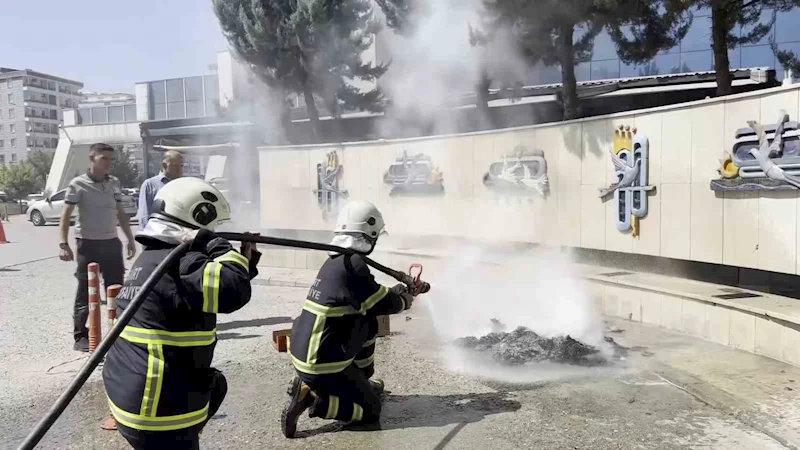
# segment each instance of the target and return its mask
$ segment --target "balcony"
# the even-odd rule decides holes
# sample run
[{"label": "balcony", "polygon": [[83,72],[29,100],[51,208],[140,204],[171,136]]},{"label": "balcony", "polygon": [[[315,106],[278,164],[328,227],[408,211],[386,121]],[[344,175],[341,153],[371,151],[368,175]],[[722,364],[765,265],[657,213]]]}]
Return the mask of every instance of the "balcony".
[{"label": "balcony", "polygon": [[[50,105],[50,104],[48,100],[44,100],[32,98],[24,98],[24,105],[28,107],[28,103],[33,103],[45,105]],[[55,106],[57,105],[53,105],[51,106]]]}]

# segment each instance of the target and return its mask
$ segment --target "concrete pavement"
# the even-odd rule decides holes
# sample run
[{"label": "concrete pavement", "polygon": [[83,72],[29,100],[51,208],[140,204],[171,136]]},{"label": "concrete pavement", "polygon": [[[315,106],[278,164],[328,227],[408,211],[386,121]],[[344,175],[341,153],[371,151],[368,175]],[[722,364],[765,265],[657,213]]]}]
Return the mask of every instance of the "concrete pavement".
[{"label": "concrete pavement", "polygon": [[[800,441],[793,430],[798,429],[796,382],[800,382],[800,370],[768,359],[642,325],[616,320],[610,324],[624,330],[611,336],[631,349],[628,359],[611,369],[591,370],[538,365],[498,375],[496,366],[458,363],[439,345],[423,302],[409,312],[392,318],[392,336],[379,340],[377,358],[378,376],[386,379],[387,391],[381,431],[345,429],[340,425],[301,417],[299,439],[284,440],[277,421],[293,371],[285,355],[275,352],[270,343],[270,331],[287,327],[298,312],[307,289],[256,285],[252,302],[243,310],[220,318],[216,364],[228,375],[230,394],[202,437],[204,449],[314,448],[469,449],[494,448],[600,449],[611,448],[728,448],[733,449],[794,448]],[[70,312],[74,282],[71,265],[53,259],[19,266],[13,271],[0,272],[0,282],[7,293],[0,301],[0,424],[1,448],[14,448],[54,401],[83,362],[82,355],[71,351]],[[107,414],[101,383],[96,373],[42,442],[40,449],[127,448],[117,433],[103,431],[98,427]],[[262,277],[274,275],[264,268]]]}]

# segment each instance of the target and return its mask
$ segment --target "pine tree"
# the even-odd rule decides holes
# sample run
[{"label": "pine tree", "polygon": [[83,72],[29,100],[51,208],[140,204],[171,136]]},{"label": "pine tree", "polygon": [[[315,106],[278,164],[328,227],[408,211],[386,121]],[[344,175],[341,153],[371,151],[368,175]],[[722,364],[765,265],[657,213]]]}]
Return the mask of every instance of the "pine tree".
[{"label": "pine tree", "polygon": [[552,66],[560,66],[561,70],[563,90],[561,96],[564,120],[580,117],[575,65],[591,60],[595,38],[605,27],[617,45],[621,58],[627,62],[643,62],[655,56],[659,50],[675,46],[686,33],[691,22],[691,15],[685,10],[663,8],[664,4],[679,0],[543,0],[535,2],[523,0],[485,0],[485,5],[496,21],[497,26],[511,27],[516,33],[525,55],[533,63],[539,62]]},{"label": "pine tree", "polygon": [[386,72],[387,66],[364,63],[360,55],[371,46],[378,24],[373,20],[371,0],[213,0],[214,8],[224,34],[238,57],[250,66],[260,79],[286,96],[292,93],[303,96],[314,131],[319,135],[319,114],[317,98],[335,118],[347,110],[356,109],[376,112],[382,110],[385,100],[378,87],[364,92],[351,84],[350,80],[374,81]]}]

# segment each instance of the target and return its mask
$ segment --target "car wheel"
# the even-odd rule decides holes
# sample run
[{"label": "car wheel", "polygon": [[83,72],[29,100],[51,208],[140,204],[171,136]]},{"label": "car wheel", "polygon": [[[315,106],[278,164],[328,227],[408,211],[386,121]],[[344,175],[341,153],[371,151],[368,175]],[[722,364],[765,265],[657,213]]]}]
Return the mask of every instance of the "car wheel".
[{"label": "car wheel", "polygon": [[41,226],[45,225],[45,221],[44,217],[40,211],[36,210],[34,210],[31,214],[31,222],[32,222],[34,226]]}]

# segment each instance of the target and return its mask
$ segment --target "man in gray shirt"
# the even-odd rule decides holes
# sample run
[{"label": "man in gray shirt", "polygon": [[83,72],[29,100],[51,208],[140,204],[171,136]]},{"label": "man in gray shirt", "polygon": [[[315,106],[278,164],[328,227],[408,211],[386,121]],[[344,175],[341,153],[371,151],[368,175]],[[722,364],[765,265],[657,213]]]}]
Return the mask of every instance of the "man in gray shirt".
[{"label": "man in gray shirt", "polygon": [[156,193],[168,182],[183,176],[183,156],[178,151],[170,150],[165,153],[162,162],[162,169],[159,174],[144,181],[141,186],[138,209],[138,214],[140,229],[144,229],[149,218],[152,208]]},{"label": "man in gray shirt", "polygon": [[[86,323],[89,315],[88,304],[88,263],[98,262],[105,286],[122,284],[125,270],[121,246],[116,227],[118,222],[127,239],[127,256],[130,260],[135,254],[136,248],[128,217],[121,205],[121,187],[118,179],[109,174],[114,158],[114,149],[107,144],[97,143],[90,147],[90,168],[86,173],[75,178],[69,183],[60,220],[60,259],[64,261],[77,260],[77,270],[75,274],[78,282],[73,314],[74,350],[88,352],[89,347]],[[73,253],[68,241],[70,221],[76,205],[78,209],[77,225],[75,229],[77,256]]]}]

